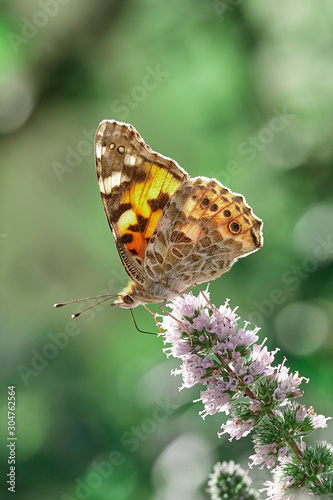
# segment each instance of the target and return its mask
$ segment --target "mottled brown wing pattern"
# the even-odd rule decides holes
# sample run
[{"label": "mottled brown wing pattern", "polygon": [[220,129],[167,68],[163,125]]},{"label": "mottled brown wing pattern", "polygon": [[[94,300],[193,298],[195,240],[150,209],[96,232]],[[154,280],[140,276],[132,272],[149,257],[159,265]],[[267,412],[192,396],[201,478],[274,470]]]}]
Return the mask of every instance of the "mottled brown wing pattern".
[{"label": "mottled brown wing pattern", "polygon": [[166,283],[173,292],[180,292],[194,285],[215,279],[228,270],[237,259],[259,249],[262,245],[262,221],[256,218],[242,196],[233,193],[215,180],[200,177],[184,182],[166,206],[147,249],[145,263],[146,272],[154,280],[159,279]]},{"label": "mottled brown wing pattern", "polygon": [[98,182],[106,215],[115,239],[118,251],[124,266],[130,277],[140,284],[144,284],[146,280],[146,275],[144,267],[144,258],[147,245],[161,216],[163,209],[179,186],[189,178],[188,174],[174,161],[155,152],[146,144],[135,128],[128,124],[111,120],[104,120],[98,127],[95,140],[95,153]]}]

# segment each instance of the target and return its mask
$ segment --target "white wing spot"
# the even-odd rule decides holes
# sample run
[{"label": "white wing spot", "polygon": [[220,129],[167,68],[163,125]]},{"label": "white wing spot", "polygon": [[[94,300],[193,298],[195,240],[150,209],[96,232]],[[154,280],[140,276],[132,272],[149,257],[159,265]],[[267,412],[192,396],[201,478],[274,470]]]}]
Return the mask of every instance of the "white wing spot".
[{"label": "white wing spot", "polygon": [[125,150],[124,146],[119,146],[118,148],[118,152],[121,154],[122,154],[126,151]]},{"label": "white wing spot", "polygon": [[104,194],[110,194],[114,188],[119,186],[122,182],[129,181],[130,179],[125,175],[122,176],[120,171],[116,171],[112,173],[112,175],[104,178],[100,177],[98,181],[100,191]]},{"label": "white wing spot", "polygon": [[110,177],[108,178],[112,184],[112,187],[115,187],[120,185],[121,179],[121,172],[119,171],[114,171]]},{"label": "white wing spot", "polygon": [[115,147],[115,143],[110,143],[109,147],[112,151]]},{"label": "white wing spot", "polygon": [[[113,173],[112,176],[111,176],[104,178],[104,184],[105,194],[110,194],[113,186],[113,182],[112,181]],[[120,177],[120,172],[117,172],[119,175]]]},{"label": "white wing spot", "polygon": [[124,158],[124,162],[126,166],[134,166],[136,162],[136,160],[134,156],[129,154],[126,154]]},{"label": "white wing spot", "polygon": [[104,134],[104,132],[108,124],[107,120],[100,122],[97,132],[97,135],[101,136],[102,138]]},{"label": "white wing spot", "polygon": [[97,158],[99,159],[101,158],[102,150],[101,142],[97,141],[96,140],[95,153]]},{"label": "white wing spot", "polygon": [[98,183],[99,187],[101,193],[105,194],[104,183],[103,184],[103,180],[101,177],[98,179]]}]

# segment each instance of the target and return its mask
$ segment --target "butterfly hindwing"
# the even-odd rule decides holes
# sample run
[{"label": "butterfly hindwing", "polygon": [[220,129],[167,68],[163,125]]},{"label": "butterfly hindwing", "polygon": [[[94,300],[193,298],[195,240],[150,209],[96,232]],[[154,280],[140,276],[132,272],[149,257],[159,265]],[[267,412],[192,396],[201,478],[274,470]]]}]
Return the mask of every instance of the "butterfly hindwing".
[{"label": "butterfly hindwing", "polygon": [[96,167],[99,186],[106,215],[115,239],[116,245],[124,266],[130,277],[140,284],[144,284],[146,280],[146,273],[144,267],[145,252],[150,239],[161,216],[163,209],[180,185],[189,178],[188,174],[174,161],[151,150],[132,125],[112,120],[104,120],[99,126],[96,133],[95,146]]},{"label": "butterfly hindwing", "polygon": [[175,292],[189,288],[197,284],[215,279],[228,270],[237,259],[256,250],[262,245],[261,228],[262,222],[254,216],[251,209],[246,204],[243,196],[235,194],[223,186],[217,180],[200,177],[184,182],[175,195],[165,208],[162,218],[157,225],[155,234],[148,246],[146,256],[146,272],[155,279],[159,277]]}]

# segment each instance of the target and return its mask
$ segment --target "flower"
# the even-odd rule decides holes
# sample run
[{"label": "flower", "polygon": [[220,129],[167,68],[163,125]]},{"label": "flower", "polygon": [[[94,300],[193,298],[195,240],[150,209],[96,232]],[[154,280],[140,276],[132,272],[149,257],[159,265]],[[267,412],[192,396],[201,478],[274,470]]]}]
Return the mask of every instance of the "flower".
[{"label": "flower", "polygon": [[311,407],[307,409],[303,406],[302,405],[298,405],[296,413],[296,421],[300,423],[301,422],[306,418],[304,417],[309,417],[313,429],[320,428],[326,428],[327,426],[327,421],[331,419],[331,417],[326,417],[323,415],[317,415],[314,411],[313,407]]},{"label": "flower", "polygon": [[266,488],[260,489],[259,492],[266,492],[267,496],[267,500],[292,500],[294,498],[293,491],[290,495],[286,493],[286,489],[290,487],[294,483],[294,479],[290,476],[288,476],[283,483],[272,481],[267,481],[263,484],[267,487]]},{"label": "flower", "polygon": [[222,425],[223,432],[219,433],[219,437],[225,433],[229,433],[230,437],[230,442],[234,438],[238,440],[243,437],[244,437],[250,433],[254,425],[254,420],[250,419],[246,421],[238,418],[234,418],[230,419],[226,422],[227,423]]},{"label": "flower", "polygon": [[[247,388],[257,380],[259,376],[270,375],[274,371],[271,365],[275,352],[271,353],[262,345],[257,345],[259,328],[250,329],[247,321],[244,326],[240,327],[236,309],[232,310],[227,299],[219,309],[209,303],[208,289],[196,297],[191,292],[181,297],[177,297],[168,305],[171,310],[170,314],[162,317],[161,327],[165,331],[164,342],[171,345],[164,350],[167,354],[181,359],[182,363],[179,369],[172,371],[176,375],[181,374],[183,382],[181,388],[188,388],[200,383],[207,387],[201,393],[200,398],[204,405],[204,409],[201,413],[203,418],[221,411],[228,413],[230,409],[230,401],[245,393]],[[235,435],[239,436],[241,432],[238,428]],[[247,423],[242,428],[253,427]],[[226,425],[224,429],[231,429],[230,425]]]},{"label": "flower", "polygon": [[[273,481],[266,481],[264,490],[268,500],[290,499],[290,491],[305,487],[303,478],[314,474],[314,485],[318,475],[316,468],[321,471],[324,466],[330,473],[333,460],[333,452],[326,444],[313,451],[307,451],[302,438],[314,429],[326,427],[328,418],[316,414],[312,407],[308,409],[292,402],[294,398],[302,396],[300,388],[301,383],[308,380],[297,372],[291,373],[285,362],[274,367],[273,363],[278,349],[269,351],[264,341],[258,344],[258,327],[251,328],[248,322],[241,326],[239,317],[226,300],[223,306],[217,308],[209,302],[208,289],[195,297],[191,292],[181,297],[177,297],[167,305],[171,311],[162,317],[160,324],[165,333],[161,333],[167,346],[164,350],[168,356],[172,355],[181,361],[180,367],[171,373],[182,376],[181,390],[201,383],[200,399],[204,408],[199,412],[203,419],[220,411],[231,416],[221,427],[218,437],[229,433],[229,441],[247,436],[255,428],[253,440],[255,452],[250,458],[250,467],[256,465],[272,469]],[[209,483],[209,491],[213,499],[228,498],[255,499],[251,494],[236,497],[227,485],[237,488],[240,481],[244,487],[246,481],[232,461],[216,465]],[[308,464],[308,470],[304,475],[304,469]]]},{"label": "flower", "polygon": [[[298,373],[290,374],[288,369],[283,363],[274,368],[272,364],[278,349],[270,352],[265,345],[266,338],[261,344],[257,344],[259,331],[257,327],[251,329],[249,323],[239,326],[240,317],[236,313],[237,308],[231,309],[228,298],[218,309],[210,303],[208,289],[196,297],[191,292],[181,297],[177,297],[167,305],[172,310],[169,314],[162,316],[161,326],[164,333],[164,342],[170,346],[165,349],[166,355],[180,358],[181,366],[172,373],[183,377],[181,389],[192,387],[199,383],[207,388],[199,394],[205,409],[199,413],[204,417],[220,412],[229,413],[240,398],[249,398],[247,415],[233,415],[234,419],[230,420],[223,427],[219,435],[228,432],[237,439],[249,433],[268,403],[262,403],[261,396],[256,397],[256,382],[270,383],[273,388],[270,397],[275,406],[288,398],[300,396],[299,385],[305,377],[299,377]],[[267,458],[270,463],[274,460]]]},{"label": "flower", "polygon": [[223,498],[231,498],[234,500],[255,500],[258,498],[258,494],[254,490],[250,488],[252,481],[248,476],[248,472],[243,469],[232,461],[219,462],[215,464],[213,473],[209,475],[209,479],[207,492],[210,493],[212,500],[219,500]]},{"label": "flower", "polygon": [[277,450],[277,442],[273,442],[273,443],[265,445],[259,445],[255,444],[255,454],[249,457],[253,462],[249,464],[251,468],[255,465],[262,465],[261,469],[265,464],[268,469],[273,467],[278,459],[280,460],[286,456],[287,449],[286,446],[281,447]]},{"label": "flower", "polygon": [[285,361],[276,368],[276,379],[278,383],[278,386],[273,395],[273,399],[276,401],[283,401],[289,396],[294,397],[298,397],[302,395],[301,391],[299,390],[299,386],[304,379],[308,383],[310,380],[304,377],[299,377],[298,371],[294,374],[289,374],[290,367],[289,369],[284,365]]}]

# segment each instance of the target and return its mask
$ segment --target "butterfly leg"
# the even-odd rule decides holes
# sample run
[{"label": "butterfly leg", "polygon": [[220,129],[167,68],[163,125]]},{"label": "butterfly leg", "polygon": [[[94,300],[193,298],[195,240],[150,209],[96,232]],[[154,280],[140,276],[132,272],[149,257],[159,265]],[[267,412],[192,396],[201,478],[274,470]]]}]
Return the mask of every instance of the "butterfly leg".
[{"label": "butterfly leg", "polygon": [[203,291],[199,286],[199,285],[196,284],[195,286],[197,287],[199,291],[202,295],[206,301],[209,306],[214,310],[217,312],[219,312],[215,305],[211,303]]},{"label": "butterfly leg", "polygon": [[146,305],[142,304],[144,308],[145,308],[148,313],[152,315],[161,334],[163,334],[162,330],[161,329],[160,325],[157,319],[156,318],[156,314],[155,314],[146,307]]},{"label": "butterfly leg", "polygon": [[[144,331],[139,328],[135,319],[134,314],[132,309],[129,309],[130,312],[136,329],[137,329],[138,332],[148,334],[157,335],[156,332],[154,332]],[[149,311],[152,315],[151,311],[148,310],[148,313]]]}]

